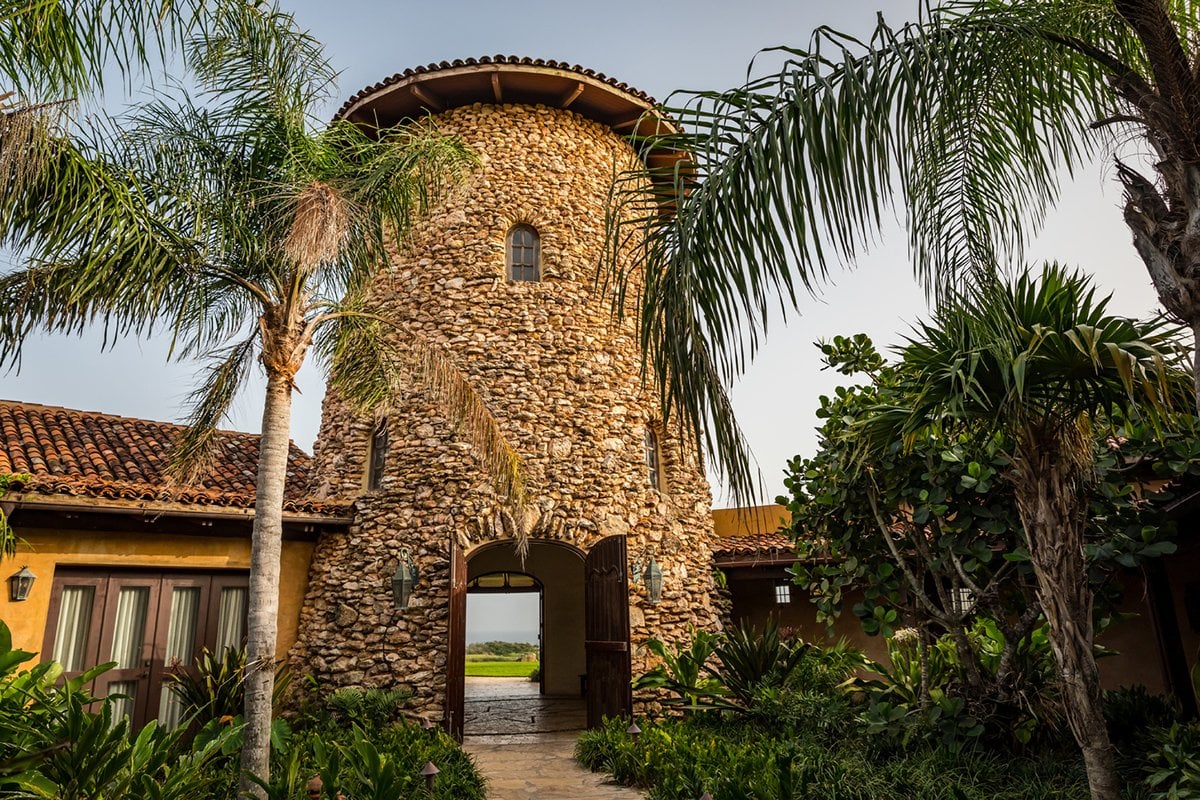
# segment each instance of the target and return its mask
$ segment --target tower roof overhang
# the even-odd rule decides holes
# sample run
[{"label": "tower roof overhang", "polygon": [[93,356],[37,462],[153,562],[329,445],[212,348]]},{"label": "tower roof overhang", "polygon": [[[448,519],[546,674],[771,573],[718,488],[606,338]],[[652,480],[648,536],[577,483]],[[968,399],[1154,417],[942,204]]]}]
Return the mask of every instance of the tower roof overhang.
[{"label": "tower roof overhang", "polygon": [[[407,69],[354,94],[335,115],[380,130],[429,115],[476,103],[541,105],[573,111],[635,141],[678,131],[672,122],[664,116],[653,97],[601,73],[557,61],[498,55],[491,57],[443,62]],[[652,149],[641,154],[652,169],[671,169],[680,158],[680,153]]]}]

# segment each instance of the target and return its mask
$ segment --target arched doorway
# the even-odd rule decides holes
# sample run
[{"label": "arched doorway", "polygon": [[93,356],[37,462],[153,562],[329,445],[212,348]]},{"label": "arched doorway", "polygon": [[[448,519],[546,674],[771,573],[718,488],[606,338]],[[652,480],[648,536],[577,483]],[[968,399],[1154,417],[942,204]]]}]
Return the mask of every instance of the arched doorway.
[{"label": "arched doorway", "polygon": [[[516,618],[517,613],[527,613],[528,604],[515,602],[535,592],[538,597],[536,626],[539,657],[539,680],[535,683],[518,679],[475,677],[465,679],[463,720],[465,735],[521,734],[582,728],[585,720],[580,676],[586,671],[582,620],[584,616],[584,555],[572,546],[537,540],[531,542],[525,560],[520,559],[511,541],[489,543],[473,550],[467,557],[467,606],[466,629],[479,637],[483,623],[487,630],[520,630],[531,626],[529,621]],[[510,617],[498,622],[497,617]]]},{"label": "arched doorway", "polygon": [[[450,641],[447,667],[446,730],[461,739],[465,731],[467,714],[464,677],[467,600],[470,583],[486,575],[526,575],[538,584],[542,599],[540,627],[541,681],[537,695],[562,702],[554,711],[565,712],[568,699],[575,705],[570,721],[541,719],[541,724],[561,730],[563,724],[579,727],[597,725],[603,716],[627,715],[631,708],[627,565],[624,536],[613,536],[596,543],[587,554],[570,545],[552,540],[532,539],[525,561],[520,560],[511,540],[489,542],[467,553],[454,541],[451,548]],[[540,723],[536,708],[527,731],[536,732]]]}]

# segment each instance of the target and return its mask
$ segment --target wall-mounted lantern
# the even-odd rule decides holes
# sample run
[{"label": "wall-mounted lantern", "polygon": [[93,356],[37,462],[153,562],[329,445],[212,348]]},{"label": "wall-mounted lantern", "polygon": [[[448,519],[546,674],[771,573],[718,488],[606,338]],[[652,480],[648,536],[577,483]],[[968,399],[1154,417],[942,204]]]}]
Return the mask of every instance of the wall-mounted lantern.
[{"label": "wall-mounted lantern", "polygon": [[652,552],[646,547],[635,560],[633,566],[633,573],[635,580],[639,578],[647,591],[648,599],[651,604],[657,604],[661,602],[663,586],[663,571],[656,561]]},{"label": "wall-mounted lantern", "polygon": [[643,571],[642,580],[648,592],[650,604],[657,604],[662,600],[663,580],[663,571],[652,556],[651,556]]},{"label": "wall-mounted lantern", "polygon": [[401,548],[399,560],[396,570],[391,579],[392,590],[395,603],[398,609],[407,609],[419,575],[418,570],[410,548]]},{"label": "wall-mounted lantern", "polygon": [[11,601],[18,602],[27,600],[37,577],[29,570],[28,566],[24,566],[21,570],[9,577],[8,581]]}]

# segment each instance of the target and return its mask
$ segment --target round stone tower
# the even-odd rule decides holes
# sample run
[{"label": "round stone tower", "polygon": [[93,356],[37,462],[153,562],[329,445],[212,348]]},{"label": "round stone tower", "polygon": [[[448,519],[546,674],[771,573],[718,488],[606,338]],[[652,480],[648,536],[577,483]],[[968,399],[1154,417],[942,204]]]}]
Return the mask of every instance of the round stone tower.
[{"label": "round stone tower", "polygon": [[[390,269],[381,271],[373,289],[397,322],[447,352],[484,401],[526,466],[530,510],[524,523],[532,542],[527,560],[518,559],[510,540],[518,522],[506,517],[477,458],[435,397],[416,384],[372,418],[355,417],[336,396],[327,397],[314,457],[320,493],[356,499],[356,519],[348,534],[322,537],[315,553],[292,669],[327,686],[401,686],[413,692],[413,709],[461,733],[463,618],[466,592],[520,584],[542,592],[543,693],[586,695],[592,717],[628,709],[628,680],[647,666],[647,638],[682,639],[689,626],[715,627],[709,490],[700,461],[669,426],[664,428],[651,381],[643,379],[634,323],[614,318],[612,300],[597,272],[605,245],[605,215],[613,178],[637,162],[627,137],[655,120],[641,117],[654,103],[637,91],[588,70],[557,63],[498,57],[412,69],[358,93],[339,115],[381,129],[427,115],[478,151],[482,164],[467,185],[392,249]],[[651,560],[662,570],[660,598],[655,596]]]}]

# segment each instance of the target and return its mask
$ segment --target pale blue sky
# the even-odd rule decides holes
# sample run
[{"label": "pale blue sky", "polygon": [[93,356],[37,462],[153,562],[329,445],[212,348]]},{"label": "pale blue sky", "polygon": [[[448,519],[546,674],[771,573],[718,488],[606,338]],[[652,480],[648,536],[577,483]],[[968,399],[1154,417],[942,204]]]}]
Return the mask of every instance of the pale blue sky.
[{"label": "pale blue sky", "polygon": [[[872,25],[878,8],[896,22],[915,13],[917,3],[846,0],[835,4],[771,0],[759,2],[533,2],[477,3],[454,0],[426,3],[284,1],[284,6],[326,43],[331,60],[342,70],[342,95],[329,103],[328,116],[352,93],[405,68],[436,61],[502,53],[557,59],[596,69],[664,100],[674,89],[724,89],[743,81],[748,63],[760,48],[781,44],[804,44],[815,26],[824,24],[861,34]],[[924,299],[911,276],[904,236],[898,225],[883,234],[874,252],[853,270],[839,275],[820,301],[806,300],[786,330],[775,325],[756,363],[733,390],[734,404],[768,482],[769,497],[782,490],[782,470],[791,455],[813,452],[816,398],[831,391],[841,377],[820,372],[813,340],[866,331],[881,345],[892,344],[925,309]],[[82,341],[30,340],[20,375],[0,375],[0,398],[46,403],[162,420],[178,419],[196,371],[195,365],[166,364],[166,342],[125,342],[112,352],[100,353],[98,333]],[[1154,296],[1122,222],[1110,167],[1105,165],[1080,178],[1048,221],[1047,232],[1032,249],[1031,258],[1055,258],[1086,267],[1105,288],[1117,291],[1116,311],[1139,316],[1155,308]],[[309,450],[318,428],[322,390],[321,373],[309,366],[300,376],[293,431],[296,442]],[[228,426],[256,432],[261,411],[261,392],[252,390],[242,397]],[[718,491],[715,505],[728,505]]]}]

